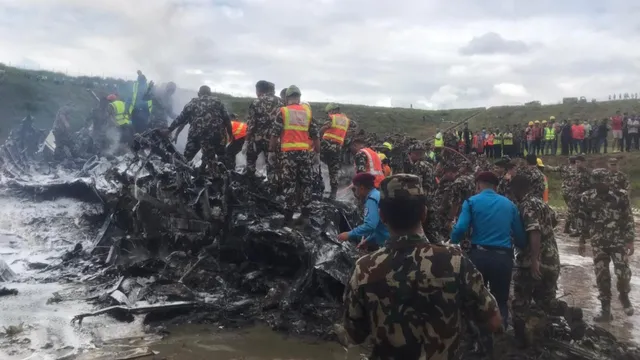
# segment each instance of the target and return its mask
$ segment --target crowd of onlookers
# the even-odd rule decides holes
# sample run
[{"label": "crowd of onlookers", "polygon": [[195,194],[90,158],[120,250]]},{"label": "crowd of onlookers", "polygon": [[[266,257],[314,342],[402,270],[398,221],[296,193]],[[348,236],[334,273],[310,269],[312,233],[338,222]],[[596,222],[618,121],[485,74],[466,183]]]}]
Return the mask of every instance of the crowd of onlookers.
[{"label": "crowd of onlookers", "polygon": [[640,116],[630,116],[626,113],[622,114],[618,110],[614,116],[599,120],[580,120],[556,122],[554,115],[547,120],[529,121],[526,127],[521,127],[517,125],[507,125],[503,128],[484,129],[473,132],[465,125],[464,129],[456,132],[451,131],[443,134],[439,131],[435,141],[436,145],[441,141],[448,147],[456,148],[460,151],[466,153],[474,152],[479,154],[483,153],[488,157],[499,157],[503,155],[516,156],[522,156],[532,153],[538,155],[563,155],[607,153],[609,149],[609,141],[613,139],[612,147],[614,152],[640,150]]}]

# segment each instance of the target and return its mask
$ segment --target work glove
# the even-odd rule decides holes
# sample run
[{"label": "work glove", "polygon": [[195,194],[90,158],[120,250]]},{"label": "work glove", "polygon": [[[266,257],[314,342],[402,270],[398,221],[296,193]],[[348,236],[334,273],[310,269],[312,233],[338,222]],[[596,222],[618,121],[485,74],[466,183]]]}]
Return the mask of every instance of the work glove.
[{"label": "work glove", "polygon": [[245,142],[242,147],[241,152],[244,155],[246,155],[248,147],[248,142],[245,141]]},{"label": "work glove", "polygon": [[274,165],[275,165],[276,158],[276,154],[274,152],[270,152],[268,155],[268,159],[267,159],[269,164],[273,166]]}]

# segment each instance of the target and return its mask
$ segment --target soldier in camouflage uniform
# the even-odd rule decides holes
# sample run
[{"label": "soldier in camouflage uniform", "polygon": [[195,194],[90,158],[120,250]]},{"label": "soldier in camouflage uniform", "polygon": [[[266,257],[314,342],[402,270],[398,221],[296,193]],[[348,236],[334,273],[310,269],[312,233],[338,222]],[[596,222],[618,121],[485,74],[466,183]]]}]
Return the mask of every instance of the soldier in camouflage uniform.
[{"label": "soldier in camouflage uniform", "polygon": [[408,149],[409,152],[408,159],[410,163],[408,173],[421,177],[422,182],[421,184],[429,203],[431,201],[436,190],[437,186],[435,175],[435,167],[425,159],[425,150],[423,145],[419,143],[411,145]]},{"label": "soldier in camouflage uniform", "polygon": [[285,223],[290,224],[294,212],[298,206],[302,206],[300,225],[304,225],[308,221],[310,213],[310,205],[312,198],[312,192],[313,174],[312,169],[314,161],[314,157],[319,161],[320,142],[318,136],[318,126],[312,115],[310,107],[300,104],[301,91],[297,86],[291,85],[286,91],[287,105],[280,110],[273,125],[269,147],[270,152],[268,161],[273,161],[278,141],[280,139],[282,165],[283,189],[285,200]]},{"label": "soldier in camouflage uniform", "polygon": [[351,126],[351,121],[346,115],[342,114],[338,105],[331,103],[324,108],[328,115],[328,120],[319,131],[322,135],[321,148],[321,160],[326,164],[328,168],[330,188],[330,199],[335,199],[337,194],[338,186],[338,177],[341,166],[340,158],[345,138],[348,131]]},{"label": "soldier in camouflage uniform", "polygon": [[445,197],[444,202],[451,204],[451,209],[448,215],[448,220],[451,221],[457,217],[465,200],[472,196],[476,193],[476,183],[475,178],[471,171],[468,164],[464,164],[460,169],[459,175],[452,184],[449,191]]},{"label": "soldier in camouflage uniform", "polygon": [[233,141],[232,125],[227,110],[221,101],[211,93],[211,89],[207,86],[201,86],[197,97],[192,99],[178,116],[171,124],[167,130],[169,133],[177,129],[175,136],[177,138],[182,129],[188,124],[190,125],[187,141],[185,148],[184,155],[187,161],[191,161],[198,151],[202,149],[202,168],[208,167],[209,171],[214,174],[217,172],[216,157],[223,161],[225,154],[225,150],[226,136]]},{"label": "soldier in camouflage uniform", "polygon": [[546,170],[552,172],[559,173],[562,179],[561,188],[561,192],[568,209],[567,214],[567,218],[564,229],[564,233],[570,233],[572,227],[575,227],[575,205],[574,201],[576,197],[576,190],[574,184],[577,177],[577,171],[575,166],[576,160],[575,156],[570,156],[568,165],[554,166],[546,166]]},{"label": "soldier in camouflage uniform", "polygon": [[497,193],[506,197],[510,200],[515,203],[516,201],[515,197],[511,189],[511,180],[516,174],[517,169],[515,164],[510,161],[502,160],[496,164],[496,170],[500,171],[494,171],[498,176],[500,180],[496,190]]},{"label": "soldier in camouflage uniform", "polygon": [[624,172],[619,171],[618,164],[618,160],[615,158],[610,158],[608,161],[609,169],[611,173],[612,177],[612,182],[611,184],[614,189],[621,189],[627,191],[630,196],[631,188],[630,183],[627,174],[623,173]]},{"label": "soldier in camouflage uniform", "polygon": [[[256,170],[256,163],[258,156],[262,153],[266,159],[268,155],[269,147],[270,132],[280,109],[284,104],[275,94],[275,88],[273,84],[263,80],[256,82],[256,91],[257,99],[253,100],[248,109],[247,127],[246,144],[247,148],[246,153],[246,168],[249,173],[254,174]],[[267,162],[267,172],[271,177],[276,170]]]},{"label": "soldier in camouflage uniform", "polygon": [[380,215],[392,234],[404,234],[392,236],[383,248],[358,260],[344,295],[345,314],[344,327],[352,343],[360,344],[370,337],[373,343],[372,359],[408,360],[429,359],[454,359],[459,346],[462,313],[481,323],[486,323],[490,332],[501,329],[501,317],[494,298],[485,287],[481,276],[475,267],[459,249],[451,246],[430,244],[422,233],[420,224],[425,215],[424,194],[418,177],[406,174],[400,174],[386,178],[380,185]]},{"label": "soldier in camouflage uniform", "polygon": [[513,323],[516,336],[526,346],[525,326],[531,306],[531,300],[534,300],[536,307],[548,314],[551,310],[553,301],[556,297],[557,283],[560,272],[560,264],[559,253],[554,234],[554,228],[557,224],[556,213],[543,201],[531,193],[529,179],[521,175],[516,175],[511,181],[512,190],[517,200],[519,213],[528,238],[527,247],[516,254],[516,270],[513,279],[514,298],[512,302]]},{"label": "soldier in camouflage uniform", "polygon": [[152,100],[152,106],[149,119],[149,129],[167,129],[168,118],[175,119],[176,115],[173,111],[172,97],[176,90],[176,84],[172,82],[167,83],[167,84],[159,89],[155,89],[153,80],[148,85],[147,91],[143,97],[144,101]]},{"label": "soldier in camouflage uniform", "polygon": [[617,279],[617,287],[619,294],[619,299],[627,315],[631,316],[634,310],[629,299],[631,272],[629,265],[629,257],[634,253],[634,240],[635,236],[634,221],[628,195],[625,190],[615,189],[610,186],[611,180],[611,173],[605,169],[595,169],[592,173],[592,181],[595,188],[580,194],[577,200],[579,227],[581,231],[579,250],[580,255],[585,256],[585,246],[587,238],[590,240],[593,254],[594,267],[602,310],[593,320],[600,322],[604,322],[612,320],[610,308],[611,302],[611,277],[609,265],[612,261]]},{"label": "soldier in camouflage uniform", "polygon": [[530,186],[530,191],[533,195],[543,199],[543,195],[545,191],[545,179],[543,173],[538,169],[537,164],[537,158],[535,154],[530,154],[526,156],[527,166],[519,169],[518,173],[528,178]]}]

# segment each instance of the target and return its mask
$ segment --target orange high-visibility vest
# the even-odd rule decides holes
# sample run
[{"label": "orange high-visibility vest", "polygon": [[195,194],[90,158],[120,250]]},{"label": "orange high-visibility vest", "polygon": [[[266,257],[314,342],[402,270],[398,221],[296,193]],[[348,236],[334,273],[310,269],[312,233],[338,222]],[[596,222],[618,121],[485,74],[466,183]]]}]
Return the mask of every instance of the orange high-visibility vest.
[{"label": "orange high-visibility vest", "polygon": [[548,181],[546,175],[544,175],[544,183],[545,189],[543,193],[543,201],[546,203],[548,203],[549,198],[549,194]]},{"label": "orange high-visibility vest", "polygon": [[330,114],[331,122],[331,127],[324,132],[323,139],[327,140],[343,145],[349,126],[350,122],[349,118],[343,114]]},{"label": "orange high-visibility vest", "polygon": [[478,142],[478,135],[474,135],[472,139],[472,147],[476,149],[477,149],[479,145]]},{"label": "orange high-visibility vest", "polygon": [[369,148],[364,148],[359,151],[365,153],[367,157],[367,163],[366,172],[370,173],[375,176],[374,185],[377,189],[379,187],[380,183],[384,180],[385,176],[382,168],[382,164],[380,159],[377,153],[373,150]]},{"label": "orange high-visibility vest", "polygon": [[231,121],[232,127],[232,132],[234,136],[234,139],[237,140],[244,138],[246,136],[247,128],[247,124],[239,121]]},{"label": "orange high-visibility vest", "polygon": [[309,138],[309,128],[312,116],[310,108],[297,104],[293,104],[281,108],[281,112],[284,124],[284,130],[281,137],[281,149],[283,152],[294,151],[309,151],[311,148],[311,142]]},{"label": "orange high-visibility vest", "polygon": [[496,137],[492,134],[488,136],[487,143],[488,146],[493,146],[494,144],[494,139]]},{"label": "orange high-visibility vest", "polygon": [[383,167],[383,172],[386,178],[392,175],[392,171],[389,165],[385,164],[381,167]]}]

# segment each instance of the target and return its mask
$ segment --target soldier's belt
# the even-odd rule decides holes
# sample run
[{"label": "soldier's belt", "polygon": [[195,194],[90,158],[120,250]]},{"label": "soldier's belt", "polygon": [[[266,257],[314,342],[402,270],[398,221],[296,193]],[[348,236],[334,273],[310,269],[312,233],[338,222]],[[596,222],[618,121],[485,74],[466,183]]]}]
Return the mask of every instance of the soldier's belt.
[{"label": "soldier's belt", "polygon": [[514,251],[510,248],[493,246],[479,245],[475,244],[471,244],[471,249],[479,250],[484,251],[491,251],[496,252],[502,254],[510,254]]}]

